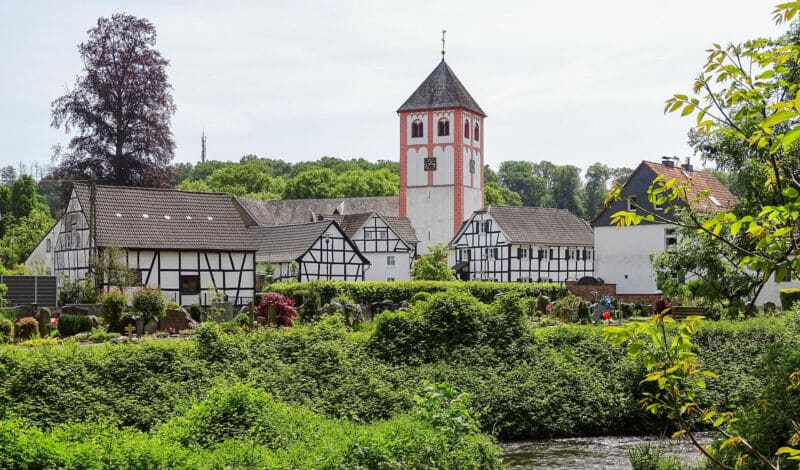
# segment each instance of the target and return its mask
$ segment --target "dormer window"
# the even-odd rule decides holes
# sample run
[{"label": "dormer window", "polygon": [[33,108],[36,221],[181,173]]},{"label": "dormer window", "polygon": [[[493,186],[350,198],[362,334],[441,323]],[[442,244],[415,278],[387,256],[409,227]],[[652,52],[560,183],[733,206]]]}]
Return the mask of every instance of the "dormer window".
[{"label": "dormer window", "polygon": [[449,136],[449,120],[445,118],[443,118],[438,121],[438,136]]},{"label": "dormer window", "polygon": [[464,125],[464,138],[469,139],[470,135],[470,126],[469,121],[466,121]]},{"label": "dormer window", "polygon": [[479,126],[476,122],[474,129],[474,139],[475,141],[479,141],[479,134],[480,136],[479,130]]},{"label": "dormer window", "polygon": [[420,138],[424,136],[424,125],[422,121],[420,120],[416,120],[412,122],[411,130],[412,132],[412,138]]}]

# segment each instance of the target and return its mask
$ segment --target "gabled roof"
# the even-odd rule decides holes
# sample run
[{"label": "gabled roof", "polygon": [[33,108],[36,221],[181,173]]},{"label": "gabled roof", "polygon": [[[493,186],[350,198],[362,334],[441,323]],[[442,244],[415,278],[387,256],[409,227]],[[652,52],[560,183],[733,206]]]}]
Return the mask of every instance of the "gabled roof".
[{"label": "gabled roof", "polygon": [[314,221],[314,214],[355,214],[369,212],[378,212],[383,215],[394,216],[399,215],[399,196],[383,196],[377,197],[314,199],[279,200],[265,200],[240,197],[235,198],[238,203],[257,225],[282,225],[301,224]]},{"label": "gabled roof", "polygon": [[367,213],[342,215],[334,214],[326,214],[318,215],[318,217],[324,220],[334,220],[338,222],[348,237],[353,238],[361,227],[374,215],[382,219],[397,236],[411,248],[413,244],[420,243],[408,217],[390,216],[384,216],[377,212],[365,212]]},{"label": "gabled roof", "polygon": [[594,242],[593,230],[587,222],[565,209],[534,207],[488,206],[480,211],[476,211],[461,227],[451,242],[451,245],[455,243],[465,230],[476,213],[488,213],[507,237],[510,243],[517,244],[576,246],[591,246]]},{"label": "gabled roof", "polygon": [[[711,213],[728,210],[739,203],[738,198],[734,195],[710,172],[689,170],[679,166],[668,166],[661,163],[642,161],[630,175],[623,186],[623,191],[626,197],[620,200],[615,201],[608,206],[603,208],[591,221],[591,226],[606,226],[611,225],[610,216],[619,211],[627,209],[627,197],[632,196],[637,198],[637,203],[648,211],[654,209],[652,204],[648,200],[648,188],[658,175],[664,175],[667,180],[675,179],[679,183],[690,181],[690,191],[688,195],[688,201],[694,209],[701,212]],[[672,213],[662,213],[662,217],[669,219],[673,217]],[[697,197],[704,191],[708,191],[708,196]],[[642,221],[643,225],[662,222],[652,222]]]},{"label": "gabled roof", "polygon": [[451,108],[464,108],[485,117],[486,115],[469,93],[443,58],[439,64],[397,111],[399,112],[421,110]]},{"label": "gabled roof", "polygon": [[[681,167],[677,166],[670,167],[663,164],[648,161],[644,161],[640,164],[648,168],[657,175],[663,174],[667,180],[675,179],[679,182],[691,181],[691,192],[689,196],[694,209],[706,212],[718,212],[724,210],[728,210],[739,202],[737,198],[731,193],[727,187],[722,184],[716,176],[709,172],[687,170]],[[707,190],[716,201],[715,202],[707,197],[696,200],[692,200],[694,195]]]},{"label": "gabled roof", "polygon": [[[213,250],[238,251],[254,251],[252,241],[231,197],[223,193],[192,192],[167,189],[124,187],[97,185],[95,195],[96,221],[96,242],[99,247],[117,246],[123,248]],[[73,186],[86,218],[90,213],[90,190],[88,185],[77,183]]]},{"label": "gabled roof", "polygon": [[[321,236],[332,226],[344,236],[344,232],[334,220],[323,220],[323,221],[292,225],[266,226],[256,226],[248,228],[256,244],[256,261],[285,262],[295,261],[306,253]],[[369,263],[350,240],[345,237],[346,241],[359,256],[365,264]]]}]

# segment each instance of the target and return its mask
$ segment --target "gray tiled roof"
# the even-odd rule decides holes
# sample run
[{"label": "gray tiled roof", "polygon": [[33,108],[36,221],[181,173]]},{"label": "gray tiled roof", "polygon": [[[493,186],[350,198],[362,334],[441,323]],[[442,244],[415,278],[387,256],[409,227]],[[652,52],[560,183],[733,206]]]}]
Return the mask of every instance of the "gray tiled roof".
[{"label": "gray tiled roof", "polygon": [[409,244],[419,243],[419,240],[415,231],[408,217],[390,216],[383,216],[384,220],[388,223],[398,236],[404,241]]},{"label": "gray tiled roof", "polygon": [[398,110],[398,112],[432,109],[455,108],[464,108],[479,114],[485,117],[486,115],[469,93],[443,58],[440,63],[412,94]]},{"label": "gray tiled roof", "polygon": [[300,224],[313,221],[313,214],[332,214],[338,211],[342,215],[370,212],[378,212],[383,215],[397,216],[399,212],[399,196],[385,196],[383,197],[369,197],[318,199],[277,200],[264,200],[241,197],[236,197],[237,201],[253,219],[257,225],[283,225]]},{"label": "gray tiled roof", "polygon": [[256,257],[257,261],[287,262],[294,261],[305,253],[335,221],[329,220],[295,225],[263,226],[256,226],[249,228],[252,237],[255,241],[257,248]]},{"label": "gray tiled roof", "polygon": [[506,235],[511,243],[524,244],[574,246],[591,246],[594,242],[593,231],[587,222],[565,209],[530,207],[488,206],[485,210],[489,213]]},{"label": "gray tiled roof", "polygon": [[[242,251],[254,251],[252,241],[231,197],[222,193],[193,192],[164,189],[124,187],[97,185],[96,190],[96,235],[98,247],[115,246],[126,248],[178,249]],[[90,205],[90,190],[86,184],[75,184],[74,188],[85,214],[89,217]]]},{"label": "gray tiled roof", "polygon": [[415,231],[412,226],[408,217],[390,216],[385,216],[379,213],[367,212],[368,213],[341,215],[336,214],[334,215],[325,214],[320,216],[324,219],[336,220],[340,225],[349,238],[353,238],[360,228],[375,214],[382,218],[397,235],[401,239],[407,244],[412,245],[419,242]]}]

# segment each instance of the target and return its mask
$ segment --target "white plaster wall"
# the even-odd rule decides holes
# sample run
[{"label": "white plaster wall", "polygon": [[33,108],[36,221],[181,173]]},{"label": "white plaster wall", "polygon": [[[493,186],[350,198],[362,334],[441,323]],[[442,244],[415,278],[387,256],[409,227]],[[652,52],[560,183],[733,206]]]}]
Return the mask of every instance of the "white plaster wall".
[{"label": "white plaster wall", "polygon": [[471,182],[470,163],[471,153],[470,149],[465,147],[462,158],[462,184],[465,186],[471,186]]},{"label": "white plaster wall", "polygon": [[418,247],[418,255],[427,254],[429,246],[436,243],[448,243],[454,234],[453,221],[453,207],[454,189],[451,185],[443,187],[419,188],[408,188],[407,193],[407,214],[420,239]]},{"label": "white plaster wall", "polygon": [[[407,145],[418,145],[425,144],[428,136],[431,131],[429,128],[428,113],[416,113],[407,115],[406,124]],[[421,120],[423,124],[423,137],[412,138],[412,123],[416,120]]]},{"label": "white plaster wall", "polygon": [[780,294],[780,289],[796,288],[800,288],[800,280],[794,280],[787,282],[776,283],[773,275],[765,284],[755,302],[758,307],[763,307],[765,302],[771,302],[780,308],[781,307]]},{"label": "white plaster wall", "polygon": [[[58,235],[61,230],[62,220],[60,219],[50,231],[43,238],[25,261],[23,264],[35,274],[42,275],[52,275],[54,271],[54,250],[56,246]],[[45,272],[36,272],[35,270],[44,265]],[[50,251],[47,251],[47,241],[50,240]]]},{"label": "white plaster wall", "polygon": [[664,230],[669,226],[663,225],[639,225],[641,226],[619,228],[615,227],[598,227],[594,228],[595,250],[595,276],[601,278],[607,283],[617,283],[617,293],[624,294],[647,294],[659,292],[656,286],[656,276],[649,259],[650,254],[664,251],[665,245],[665,237]]},{"label": "white plaster wall", "polygon": [[433,150],[433,155],[437,160],[437,169],[433,173],[433,185],[454,185],[454,150],[453,146],[436,146]]},{"label": "white plaster wall", "polygon": [[[366,270],[365,277],[365,281],[387,281],[390,277],[397,281],[401,281],[410,280],[410,272],[411,254],[400,252],[375,252],[371,253],[363,253],[365,257],[369,260],[371,264]],[[387,256],[395,256],[395,265],[390,267],[387,263]]]},{"label": "white plaster wall", "polygon": [[423,147],[417,150],[412,148],[408,149],[407,154],[407,186],[427,186],[427,173],[424,169],[424,160],[427,156],[427,149]]},{"label": "white plaster wall", "polygon": [[[443,112],[433,112],[433,122],[431,131],[433,138],[433,144],[449,143],[453,143],[457,124],[455,121],[453,111],[447,111]],[[449,136],[438,136],[438,122],[443,117],[449,119]]]}]

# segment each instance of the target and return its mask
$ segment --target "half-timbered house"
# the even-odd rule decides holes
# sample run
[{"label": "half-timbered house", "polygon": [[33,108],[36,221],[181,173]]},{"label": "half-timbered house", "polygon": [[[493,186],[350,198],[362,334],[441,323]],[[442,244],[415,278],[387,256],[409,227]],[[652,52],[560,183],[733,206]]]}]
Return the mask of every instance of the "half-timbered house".
[{"label": "half-timbered house", "polygon": [[129,268],[137,272],[139,284],[160,288],[167,298],[182,304],[202,303],[209,299],[209,294],[224,295],[236,305],[246,304],[254,295],[255,265],[255,250],[249,234],[231,197],[225,194],[193,192],[161,189],[121,187],[98,185],[94,189],[84,184],[74,184],[65,213],[57,225],[59,232],[55,238],[53,249],[53,272],[56,276],[82,280],[91,272],[92,258],[110,247],[120,248]]},{"label": "half-timbered house", "polygon": [[503,282],[558,282],[594,275],[594,250],[592,229],[586,222],[564,209],[524,207],[489,206],[481,210],[476,211],[464,222],[450,243],[451,249],[455,250],[456,271],[460,278],[466,280],[485,280]]},{"label": "half-timbered house", "polygon": [[295,225],[254,226],[249,229],[257,247],[256,258],[257,263],[269,263],[273,269],[272,278],[277,281],[294,280],[305,281],[327,280],[364,281],[369,262],[334,220],[321,221]]},{"label": "half-timbered house", "polygon": [[360,214],[338,215],[328,215],[318,216],[324,219],[336,220],[340,225],[345,233],[353,242],[364,256],[370,262],[370,266],[365,275],[365,280],[384,281],[398,281],[411,279],[411,266],[416,254],[416,247],[419,241],[407,217],[386,217],[377,212],[368,212]]}]

